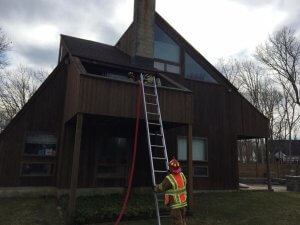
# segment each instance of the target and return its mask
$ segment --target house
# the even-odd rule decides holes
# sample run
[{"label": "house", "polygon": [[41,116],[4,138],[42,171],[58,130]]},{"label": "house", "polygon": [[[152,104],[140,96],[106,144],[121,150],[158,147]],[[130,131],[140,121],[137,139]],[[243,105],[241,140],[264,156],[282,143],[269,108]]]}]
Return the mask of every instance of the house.
[{"label": "house", "polygon": [[[298,140],[291,140],[291,142],[288,140],[271,140],[269,144],[271,147],[270,151],[272,156],[273,160],[279,161],[283,163],[294,163],[299,164],[300,160],[300,141]],[[291,151],[290,153],[289,151],[289,147],[291,147]]]},{"label": "house", "polygon": [[[51,186],[59,191],[71,188],[71,174],[79,188],[97,188],[111,190],[126,187],[132,150],[138,93],[138,83],[129,79],[128,74],[150,73],[161,79],[161,85],[158,90],[169,158],[176,156],[180,161],[184,170],[188,176],[189,190],[230,190],[238,188],[238,166],[237,139],[268,138],[268,119],[244,98],[231,83],[155,11],[155,0],[135,0],[134,21],[114,46],[64,35],[61,36],[58,64],[51,74],[23,108],[0,135],[0,186],[8,187],[25,186]],[[141,120],[134,183],[135,188],[151,186],[150,166],[147,147],[145,125]]]}]

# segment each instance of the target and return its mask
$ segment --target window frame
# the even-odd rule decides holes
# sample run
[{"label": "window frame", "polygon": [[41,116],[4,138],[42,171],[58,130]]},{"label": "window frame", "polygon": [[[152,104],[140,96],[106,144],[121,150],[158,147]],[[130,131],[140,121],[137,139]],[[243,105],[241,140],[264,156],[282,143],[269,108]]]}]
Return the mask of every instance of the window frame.
[{"label": "window frame", "polygon": [[[188,51],[183,51],[182,56],[182,63],[183,67],[182,72],[184,79],[199,82],[203,82],[207,84],[217,85],[221,85],[220,84],[218,80],[215,76],[208,72],[206,68],[198,62],[199,61],[195,59],[198,57],[194,57],[194,54],[192,54]],[[214,82],[212,82],[204,80],[195,79],[187,77],[186,76],[186,55],[187,55],[197,64],[210,76],[216,81]]]},{"label": "window frame", "polygon": [[[163,70],[157,69],[155,66],[154,68],[158,70],[159,71],[166,73],[174,74],[179,76],[180,74],[181,76],[181,72],[182,70],[180,62],[179,64],[177,64],[173,62],[165,61],[160,59],[154,58],[154,60],[153,67],[154,65],[155,62],[163,64],[164,69]],[[167,65],[176,66],[180,67],[179,68],[179,69],[178,73],[171,72],[167,70]]]},{"label": "window frame", "polygon": [[[209,177],[209,169],[208,165],[194,165],[193,168],[193,177]],[[195,170],[195,168],[207,168],[207,175],[196,175]]]},{"label": "window frame", "polygon": [[[22,161],[21,164],[19,175],[21,177],[54,177],[56,173],[56,162],[40,161],[42,162],[32,161]],[[22,173],[23,168],[23,164],[52,164],[53,166],[53,170],[52,174],[38,175],[27,175]]]},{"label": "window frame", "polygon": [[[24,134],[23,143],[23,147],[22,156],[25,157],[39,158],[42,159],[49,158],[53,159],[57,157],[58,152],[57,151],[57,138],[55,134],[54,133],[38,132],[25,132]],[[27,141],[27,137],[31,135],[51,135],[55,137],[56,138],[55,147],[56,152],[55,156],[51,155],[45,156],[47,155],[42,156],[44,155],[29,154],[25,152]]]},{"label": "window frame", "polygon": [[[132,144],[130,138],[131,137],[123,136],[101,136],[101,145],[103,149],[104,150],[97,152],[96,157],[95,176],[95,178],[96,180],[101,179],[106,180],[104,179],[122,180],[125,182],[126,182],[128,171],[129,170],[128,163],[123,164],[121,163],[113,163],[101,162],[99,156],[104,153],[101,151],[103,151],[107,150],[107,147],[109,139],[116,138],[122,138],[126,139],[127,144],[127,148],[130,150]],[[101,166],[106,166],[123,167],[124,171],[124,175],[121,176],[118,174],[110,172],[111,173],[104,173],[102,174],[98,172],[98,167],[100,167]],[[129,163],[131,154],[130,151],[127,151],[126,158],[126,159]]]},{"label": "window frame", "polygon": [[[209,148],[208,143],[208,138],[206,137],[193,136],[192,138],[192,142],[195,139],[205,140],[205,145],[206,143],[205,147],[206,153],[206,160],[196,160],[192,159],[193,162],[203,162],[207,163],[209,158],[208,151]],[[179,148],[178,149],[179,138],[185,138],[186,142],[187,140],[187,136],[177,136],[177,158],[178,158],[178,154]],[[180,161],[187,161],[187,159],[185,160],[183,160],[177,159]],[[192,152],[193,154],[193,150],[192,148]]]},{"label": "window frame", "polygon": [[[155,56],[155,51],[154,53],[155,49],[155,32],[154,35],[154,46],[153,55],[154,60],[159,60],[170,64],[179,65],[177,66],[181,67],[182,61],[182,48],[181,46],[176,39],[175,39],[158,24],[156,22],[154,26],[159,28],[161,31],[165,33],[167,37],[171,39],[178,47],[179,48],[178,57],[178,62],[176,62],[168,60],[157,58]],[[155,28],[154,29],[155,31]]]},{"label": "window frame", "polygon": [[[207,165],[193,165],[193,177],[200,178],[205,178],[209,177],[209,166]],[[203,168],[203,167],[207,168],[207,175],[197,175],[195,172],[195,168],[200,168],[198,167]],[[188,169],[188,165],[184,164],[185,165],[181,165],[182,171],[185,171],[183,170],[187,171]],[[188,179],[188,173],[185,173],[185,175]]]},{"label": "window frame", "polygon": [[[162,28],[159,24],[155,23],[155,27],[156,26],[161,30],[177,45],[179,49],[178,56],[178,62],[171,61],[163,59],[157,58],[154,55],[154,62],[163,63],[164,65],[164,70],[160,70],[158,69],[156,70],[161,71],[163,72],[177,75],[181,75],[183,70],[182,68],[183,64],[183,60],[182,55],[183,50],[182,47],[175,38],[171,37],[173,36],[171,35]],[[168,71],[167,70],[167,64],[174,66],[178,66],[179,68],[179,72],[177,73],[172,72]],[[155,44],[155,37],[154,39],[154,46]]]}]

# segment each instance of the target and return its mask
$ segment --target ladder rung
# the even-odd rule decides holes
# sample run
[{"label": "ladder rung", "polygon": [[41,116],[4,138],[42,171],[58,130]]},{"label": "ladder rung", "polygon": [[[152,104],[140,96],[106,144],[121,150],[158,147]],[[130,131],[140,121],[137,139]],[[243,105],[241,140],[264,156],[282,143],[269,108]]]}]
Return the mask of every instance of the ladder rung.
[{"label": "ladder rung", "polygon": [[162,134],[149,133],[150,135],[155,136],[162,136]]},{"label": "ladder rung", "polygon": [[159,173],[164,173],[169,171],[159,170],[154,170],[154,172]]},{"label": "ladder rung", "polygon": [[160,123],[153,123],[149,122],[148,124],[153,125],[159,125],[160,127]]},{"label": "ladder rung", "polygon": [[160,215],[160,218],[167,218],[171,217],[171,215]]},{"label": "ladder rung", "polygon": [[165,160],[167,158],[161,157],[151,157],[154,159],[161,160]]},{"label": "ladder rung", "polygon": [[145,95],[152,96],[156,97],[156,95],[148,93],[145,93]]},{"label": "ladder rung", "polygon": [[146,113],[148,114],[155,115],[160,115],[158,113],[148,112]]},{"label": "ladder rung", "polygon": [[165,193],[161,192],[159,193],[155,193],[157,197],[162,196],[164,198],[165,197]]},{"label": "ladder rung", "polygon": [[160,145],[151,145],[151,147],[164,148],[166,146]]},{"label": "ladder rung", "polygon": [[149,87],[154,88],[156,86],[152,85],[148,85],[144,84],[145,87]]},{"label": "ladder rung", "polygon": [[146,104],[152,105],[156,105],[157,107],[157,104],[155,103],[146,102]]}]

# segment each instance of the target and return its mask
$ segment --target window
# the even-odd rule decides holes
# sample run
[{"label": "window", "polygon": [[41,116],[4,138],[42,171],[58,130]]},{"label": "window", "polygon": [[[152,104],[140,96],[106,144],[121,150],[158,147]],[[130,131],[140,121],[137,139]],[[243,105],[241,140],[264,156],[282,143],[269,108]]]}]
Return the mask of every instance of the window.
[{"label": "window", "polygon": [[195,177],[208,177],[208,166],[194,166],[194,173],[193,173]]},{"label": "window", "polygon": [[99,154],[97,172],[99,178],[125,178],[126,169],[128,160],[129,149],[128,140],[127,138],[115,137],[109,137],[111,138],[106,138],[103,144],[103,148],[100,155]]},{"label": "window", "polygon": [[[192,155],[193,161],[207,161],[208,159],[207,148],[207,138],[193,137],[192,144]],[[178,160],[182,161],[186,161],[187,159],[187,142],[186,137],[178,137]]]},{"label": "window", "polygon": [[155,58],[168,61],[175,63],[179,63],[180,55],[180,49],[178,45],[161,29],[156,25],[155,26],[155,33],[154,52],[154,58]]},{"label": "window", "polygon": [[209,82],[213,83],[217,83],[215,79],[201,66],[192,58],[189,54],[185,53],[185,78],[196,80]]},{"label": "window", "polygon": [[[196,177],[208,177],[208,166],[206,166],[194,165],[193,168],[193,176]],[[187,178],[188,176],[188,170],[187,165],[181,165],[182,172],[184,173]]]},{"label": "window", "polygon": [[25,140],[25,145],[24,149],[23,160],[21,163],[21,168],[20,175],[23,176],[53,176],[55,168],[56,146],[56,136],[51,134],[45,134],[41,132],[40,133],[34,132],[29,132]]},{"label": "window", "polygon": [[166,64],[166,70],[167,72],[179,74],[180,72],[180,67],[179,66],[170,64]]},{"label": "window", "polygon": [[179,74],[180,72],[180,66],[168,63],[161,62],[155,61],[154,62],[154,68],[158,69],[158,70],[167,72],[172,73]]},{"label": "window", "polygon": [[165,71],[165,64],[161,62],[154,61],[154,68],[159,69],[157,70]]},{"label": "window", "polygon": [[56,155],[56,138],[54,135],[40,134],[32,134],[27,136],[26,141],[24,152],[25,157],[26,156],[36,156],[43,157],[50,156],[55,157]]},{"label": "window", "polygon": [[22,164],[21,171],[21,175],[24,176],[53,176],[54,174],[54,163],[28,163],[23,162]]}]

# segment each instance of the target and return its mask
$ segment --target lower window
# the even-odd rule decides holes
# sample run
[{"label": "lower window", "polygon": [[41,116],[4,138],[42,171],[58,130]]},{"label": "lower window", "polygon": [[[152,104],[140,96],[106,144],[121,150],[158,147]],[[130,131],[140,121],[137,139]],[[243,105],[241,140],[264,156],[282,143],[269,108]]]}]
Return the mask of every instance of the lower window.
[{"label": "lower window", "polygon": [[[208,166],[198,166],[194,165],[193,168],[193,177],[208,177]],[[187,178],[188,176],[188,169],[186,165],[181,165],[182,171],[185,175]]]},{"label": "lower window", "polygon": [[21,171],[21,175],[24,176],[53,176],[54,174],[54,163],[31,163],[23,162],[22,164]]},{"label": "lower window", "polygon": [[208,177],[208,167],[206,166],[196,166],[192,167],[194,168],[194,177]]},{"label": "lower window", "polygon": [[102,144],[101,149],[98,156],[97,173],[97,184],[101,186],[124,186],[127,172],[128,168],[128,161],[130,152],[129,145],[129,139],[122,137],[104,137]]},{"label": "lower window", "polygon": [[[192,140],[192,149],[193,171],[193,176],[196,177],[208,177],[208,139],[203,137],[193,137]],[[180,135],[177,139],[177,159],[185,165],[181,168],[186,175],[187,173],[187,141],[186,137]]]}]

